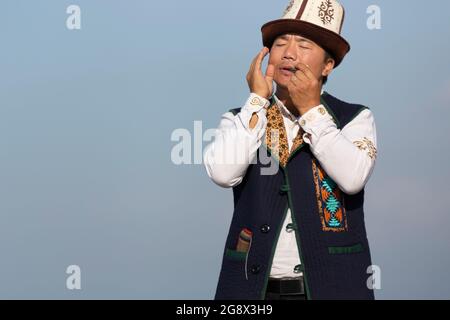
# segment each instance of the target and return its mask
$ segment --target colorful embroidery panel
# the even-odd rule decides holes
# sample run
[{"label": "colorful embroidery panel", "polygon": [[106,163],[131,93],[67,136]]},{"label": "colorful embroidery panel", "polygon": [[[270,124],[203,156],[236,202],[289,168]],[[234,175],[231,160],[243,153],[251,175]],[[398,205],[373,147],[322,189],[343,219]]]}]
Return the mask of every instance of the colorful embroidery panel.
[{"label": "colorful embroidery panel", "polygon": [[296,137],[294,138],[293,143],[291,150],[289,150],[289,146],[285,127],[283,117],[279,108],[277,104],[272,104],[267,110],[266,116],[267,120],[266,136],[265,139],[266,145],[271,151],[272,156],[276,158],[279,162],[282,167],[286,166],[289,159],[290,154],[303,144],[303,131],[301,127]]},{"label": "colorful embroidery panel", "polygon": [[330,178],[317,162],[314,158],[312,161],[313,175],[316,191],[316,195],[319,213],[321,220],[323,231],[329,231],[340,232],[347,231],[347,226],[346,211],[345,211],[343,195],[336,183]]}]

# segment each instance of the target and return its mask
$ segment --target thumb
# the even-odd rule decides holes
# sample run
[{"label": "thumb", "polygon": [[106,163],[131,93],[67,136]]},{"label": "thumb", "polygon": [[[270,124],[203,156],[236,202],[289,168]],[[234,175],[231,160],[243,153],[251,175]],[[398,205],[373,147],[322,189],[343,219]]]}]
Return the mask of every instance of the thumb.
[{"label": "thumb", "polygon": [[269,64],[266,70],[266,74],[265,76],[266,80],[271,82],[272,81],[273,81],[274,74],[275,68],[273,64]]}]

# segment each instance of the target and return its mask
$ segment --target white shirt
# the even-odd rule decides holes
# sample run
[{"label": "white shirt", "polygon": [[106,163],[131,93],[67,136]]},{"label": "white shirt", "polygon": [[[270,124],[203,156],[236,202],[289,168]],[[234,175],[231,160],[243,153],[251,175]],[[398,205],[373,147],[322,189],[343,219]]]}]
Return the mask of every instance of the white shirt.
[{"label": "white shirt", "polygon": [[[377,143],[375,122],[372,112],[368,109],[362,111],[349,123],[341,130],[337,129],[332,117],[328,112],[323,114],[323,105],[316,106],[298,118],[293,115],[275,95],[274,97],[283,117],[290,149],[295,138],[301,126],[304,131],[303,139],[328,175],[334,180],[342,191],[348,194],[355,194],[362,190],[372,173],[375,165]],[[242,182],[248,167],[255,159],[259,148],[264,138],[267,124],[266,113],[266,107],[271,103],[267,100],[252,93],[239,113],[235,116],[231,111],[223,114],[213,142],[208,145],[204,154],[204,162],[208,176],[217,184],[225,188],[235,187]],[[292,222],[291,213],[288,209],[277,243],[270,274],[270,278],[289,278],[298,277],[299,273],[294,272],[295,265],[301,264],[294,231],[285,229],[287,225]],[[258,122],[253,129],[249,129],[249,122],[254,112],[258,115]]]}]

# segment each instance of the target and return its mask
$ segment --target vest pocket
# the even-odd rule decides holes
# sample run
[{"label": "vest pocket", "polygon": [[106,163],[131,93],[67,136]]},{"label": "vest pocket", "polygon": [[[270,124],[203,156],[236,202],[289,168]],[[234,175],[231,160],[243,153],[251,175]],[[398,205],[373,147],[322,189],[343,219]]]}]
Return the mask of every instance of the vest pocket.
[{"label": "vest pocket", "polygon": [[226,248],[225,256],[233,260],[242,261],[246,260],[251,247],[253,232],[247,228],[243,228],[239,233],[236,245],[231,248],[229,247]]},{"label": "vest pocket", "polygon": [[331,254],[347,254],[358,253],[364,251],[364,248],[362,244],[361,243],[357,243],[357,244],[349,246],[332,246],[328,247],[328,253]]},{"label": "vest pocket", "polygon": [[232,259],[232,260],[241,261],[245,261],[247,254],[246,252],[239,251],[235,250],[232,250],[227,248],[225,254],[226,257]]}]

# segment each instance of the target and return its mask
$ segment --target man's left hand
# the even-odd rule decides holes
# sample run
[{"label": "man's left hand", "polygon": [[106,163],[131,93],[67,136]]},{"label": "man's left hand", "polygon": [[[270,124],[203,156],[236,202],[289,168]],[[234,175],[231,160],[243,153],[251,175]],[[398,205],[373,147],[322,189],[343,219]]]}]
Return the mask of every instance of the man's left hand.
[{"label": "man's left hand", "polygon": [[310,69],[309,66],[303,63],[299,63],[296,65],[297,71],[292,76],[290,81],[288,84],[288,91],[294,105],[298,111],[301,116],[311,109],[319,105],[320,105],[321,83],[315,76]]}]

